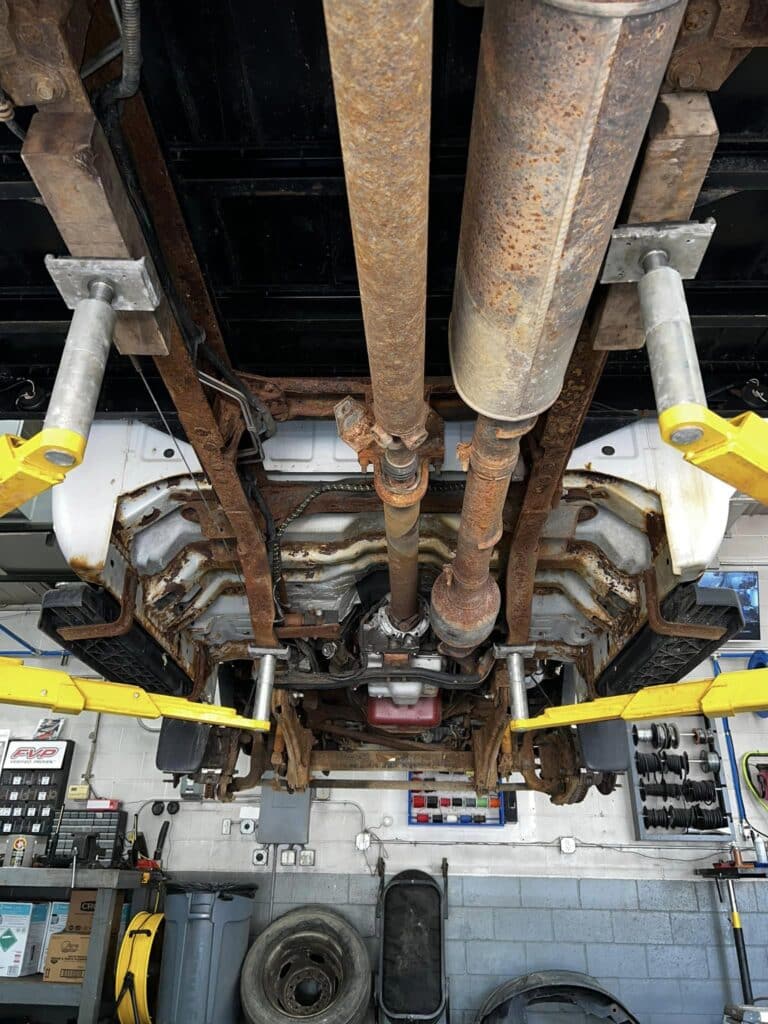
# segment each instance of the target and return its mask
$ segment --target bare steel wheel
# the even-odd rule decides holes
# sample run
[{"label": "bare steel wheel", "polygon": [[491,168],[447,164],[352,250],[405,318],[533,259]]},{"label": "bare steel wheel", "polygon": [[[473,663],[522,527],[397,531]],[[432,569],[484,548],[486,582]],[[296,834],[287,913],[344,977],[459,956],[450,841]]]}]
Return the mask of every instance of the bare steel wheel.
[{"label": "bare steel wheel", "polygon": [[241,976],[241,994],[243,1009],[250,1024],[287,1024],[292,1020],[310,1021],[314,1024],[359,1024],[369,1003],[371,986],[369,959],[364,943],[356,930],[335,912],[317,907],[307,907],[291,911],[273,923],[258,937],[245,958]]}]

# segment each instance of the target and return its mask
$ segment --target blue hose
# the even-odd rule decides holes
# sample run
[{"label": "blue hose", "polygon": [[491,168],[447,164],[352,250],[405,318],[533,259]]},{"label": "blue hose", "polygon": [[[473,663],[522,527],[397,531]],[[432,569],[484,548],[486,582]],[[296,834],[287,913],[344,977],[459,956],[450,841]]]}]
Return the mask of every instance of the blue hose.
[{"label": "blue hose", "polygon": [[[747,821],[746,812],[741,785],[740,775],[728,719],[724,716],[721,720],[733,781],[737,806],[741,823]],[[721,674],[719,662],[716,657],[711,657],[715,678]]]}]

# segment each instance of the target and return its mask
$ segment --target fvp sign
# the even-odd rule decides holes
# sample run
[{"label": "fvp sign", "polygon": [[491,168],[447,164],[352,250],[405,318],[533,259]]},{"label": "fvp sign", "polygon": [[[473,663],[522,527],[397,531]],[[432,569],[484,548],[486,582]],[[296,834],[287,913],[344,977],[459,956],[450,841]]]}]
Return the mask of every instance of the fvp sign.
[{"label": "fvp sign", "polygon": [[6,770],[10,768],[58,769],[62,768],[64,761],[67,745],[65,741],[44,741],[10,740],[8,746],[3,766]]}]

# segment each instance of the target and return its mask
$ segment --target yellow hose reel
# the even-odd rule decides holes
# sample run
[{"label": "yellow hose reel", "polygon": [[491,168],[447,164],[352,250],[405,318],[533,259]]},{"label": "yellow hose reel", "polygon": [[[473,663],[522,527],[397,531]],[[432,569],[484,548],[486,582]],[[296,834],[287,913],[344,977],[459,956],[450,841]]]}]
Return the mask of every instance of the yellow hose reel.
[{"label": "yellow hose reel", "polygon": [[159,955],[164,914],[142,911],[130,921],[119,950],[115,980],[116,1013],[119,1024],[152,1024],[150,1009],[150,961]]}]

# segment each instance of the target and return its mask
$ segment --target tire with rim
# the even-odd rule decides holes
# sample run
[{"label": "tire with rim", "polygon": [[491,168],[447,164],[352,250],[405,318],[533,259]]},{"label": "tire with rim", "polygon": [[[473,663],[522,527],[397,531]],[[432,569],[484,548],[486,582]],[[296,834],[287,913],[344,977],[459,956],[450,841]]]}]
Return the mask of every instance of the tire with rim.
[{"label": "tire with rim", "polygon": [[241,996],[243,1011],[250,1024],[284,1024],[305,1019],[313,1024],[361,1024],[371,999],[371,971],[367,950],[357,930],[334,911],[312,906],[290,911],[267,927],[251,946],[244,960],[241,975]]}]

